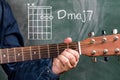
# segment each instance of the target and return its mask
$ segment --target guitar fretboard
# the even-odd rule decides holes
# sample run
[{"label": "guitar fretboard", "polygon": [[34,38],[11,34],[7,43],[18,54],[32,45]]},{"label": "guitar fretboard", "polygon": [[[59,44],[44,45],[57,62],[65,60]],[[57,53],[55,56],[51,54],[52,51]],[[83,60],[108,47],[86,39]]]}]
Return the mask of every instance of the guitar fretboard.
[{"label": "guitar fretboard", "polygon": [[74,43],[67,44],[63,43],[57,44],[52,44],[37,46],[22,47],[13,48],[1,49],[0,50],[0,63],[2,64],[6,63],[17,62],[29,60],[34,60],[44,58],[52,58],[56,57],[63,51],[65,50],[63,49],[70,48],[76,50],[78,50],[78,43],[76,42],[72,42]]}]

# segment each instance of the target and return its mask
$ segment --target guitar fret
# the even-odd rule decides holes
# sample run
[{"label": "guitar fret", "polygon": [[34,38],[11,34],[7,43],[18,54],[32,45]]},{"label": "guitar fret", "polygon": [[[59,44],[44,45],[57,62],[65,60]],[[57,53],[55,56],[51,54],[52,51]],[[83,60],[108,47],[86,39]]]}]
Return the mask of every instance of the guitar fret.
[{"label": "guitar fret", "polygon": [[41,59],[40,48],[40,46],[38,46],[39,55],[39,59]]},{"label": "guitar fret", "polygon": [[57,50],[59,56],[59,44],[57,44]]},{"label": "guitar fret", "polygon": [[8,62],[10,62],[8,51],[8,47],[6,50],[7,50],[7,54]]},{"label": "guitar fret", "polygon": [[30,48],[30,58],[32,61],[32,54],[31,45]]},{"label": "guitar fret", "polygon": [[69,44],[67,44],[67,48],[69,49]]},{"label": "guitar fret", "polygon": [[14,50],[15,62],[17,61],[16,58],[16,48],[14,48]]},{"label": "guitar fret", "polygon": [[48,58],[50,58],[50,54],[49,45],[47,45],[48,53]]}]

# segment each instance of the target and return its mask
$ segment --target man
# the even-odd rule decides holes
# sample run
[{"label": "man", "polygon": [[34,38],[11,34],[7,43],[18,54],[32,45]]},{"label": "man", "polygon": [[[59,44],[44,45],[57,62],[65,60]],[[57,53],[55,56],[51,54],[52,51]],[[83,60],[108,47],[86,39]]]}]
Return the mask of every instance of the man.
[{"label": "man", "polygon": [[[11,80],[56,80],[60,74],[73,68],[76,67],[77,64],[79,60],[79,55],[77,51],[70,49],[65,49],[57,58],[51,59],[43,59],[39,60],[27,61],[16,63],[6,64],[2,65],[4,69],[8,76],[8,79]],[[23,40],[18,28],[18,26],[16,20],[15,20],[10,8],[8,4],[5,0],[0,0],[0,47],[3,48],[17,47],[25,45],[23,44]],[[71,38],[67,38],[63,41],[66,43],[68,43],[72,42],[72,40]]]}]

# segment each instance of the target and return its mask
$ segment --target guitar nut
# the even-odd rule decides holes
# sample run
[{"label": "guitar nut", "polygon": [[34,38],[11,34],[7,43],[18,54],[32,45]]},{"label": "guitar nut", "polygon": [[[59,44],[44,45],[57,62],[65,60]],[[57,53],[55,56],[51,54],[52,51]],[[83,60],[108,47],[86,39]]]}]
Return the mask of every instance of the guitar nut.
[{"label": "guitar nut", "polygon": [[92,50],[91,54],[93,55],[96,54],[96,50]]},{"label": "guitar nut", "polygon": [[104,49],[103,52],[103,54],[107,54],[108,53],[108,49]]},{"label": "guitar nut", "polygon": [[115,53],[119,53],[120,51],[119,47],[118,49],[117,47],[115,50]]}]

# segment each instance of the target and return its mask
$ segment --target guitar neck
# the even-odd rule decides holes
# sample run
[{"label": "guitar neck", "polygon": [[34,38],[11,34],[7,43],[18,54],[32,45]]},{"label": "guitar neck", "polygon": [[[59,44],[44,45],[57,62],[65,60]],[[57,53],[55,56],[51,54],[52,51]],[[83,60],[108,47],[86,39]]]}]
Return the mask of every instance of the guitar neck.
[{"label": "guitar neck", "polygon": [[65,50],[63,49],[70,48],[76,50],[78,50],[78,42],[73,42],[69,44],[62,43],[58,44],[51,44],[36,46],[23,47],[9,48],[4,49],[0,49],[0,62],[1,64],[15,62],[25,61],[30,60],[34,60],[44,58],[52,58],[56,57],[63,51]]},{"label": "guitar neck", "polygon": [[64,43],[56,44],[50,44],[38,46],[21,47],[13,48],[0,49],[0,63],[2,64],[6,63],[17,62],[29,60],[32,60],[44,58],[52,58],[56,57],[67,48],[73,49],[79,51],[79,53],[82,52],[82,55],[89,56],[95,56],[93,57],[102,56],[109,56],[118,55],[116,56],[120,55],[120,47],[119,43],[120,43],[119,37],[120,39],[120,34],[115,34],[117,35],[111,35],[103,36],[88,38],[84,40],[83,40],[80,42],[73,42],[69,44]]}]

